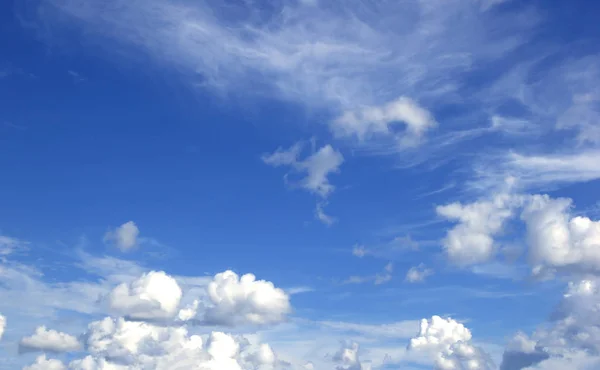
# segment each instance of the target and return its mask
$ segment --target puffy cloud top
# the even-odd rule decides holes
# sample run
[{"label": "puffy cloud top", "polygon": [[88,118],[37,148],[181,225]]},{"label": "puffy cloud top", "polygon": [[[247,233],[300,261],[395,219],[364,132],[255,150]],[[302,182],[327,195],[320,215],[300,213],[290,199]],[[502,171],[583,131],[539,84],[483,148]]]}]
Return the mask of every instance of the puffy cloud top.
[{"label": "puffy cloud top", "polygon": [[174,278],[161,271],[152,271],[143,275],[129,284],[124,283],[117,286],[109,295],[109,304],[111,309],[134,319],[159,319],[170,318],[177,314],[179,305],[182,295],[182,291],[177,282]]},{"label": "puffy cloud top", "polygon": [[436,350],[444,348],[461,341],[469,341],[472,337],[470,330],[460,323],[450,318],[445,319],[439,316],[434,316],[430,319],[422,319],[418,336],[410,340],[409,348],[414,349]]},{"label": "puffy cloud top", "polygon": [[434,356],[434,365],[437,370],[456,370],[460,369],[477,370],[487,370],[493,368],[493,364],[486,353],[471,344],[472,335],[469,329],[462,324],[450,318],[445,319],[438,316],[434,316],[429,320],[423,318],[418,336],[410,340],[409,346],[409,350],[416,351],[424,351]]},{"label": "puffy cloud top", "polygon": [[600,271],[600,221],[594,221],[586,217],[580,216],[572,217],[569,212],[572,204],[571,199],[561,198],[553,199],[546,195],[536,195],[531,197],[521,216],[527,227],[527,234],[531,261],[534,265],[534,272],[539,272],[546,268],[555,269],[573,269],[596,272]]},{"label": "puffy cloud top", "polygon": [[437,213],[448,220],[458,222],[456,226],[449,231],[443,241],[443,245],[450,261],[458,265],[470,265],[487,261],[495,254],[494,236],[501,231],[505,223],[513,214],[512,210],[516,199],[507,195],[499,195],[488,201],[479,201],[464,205],[460,203],[453,203],[435,208]]},{"label": "puffy cloud top", "polygon": [[117,247],[123,251],[129,250],[137,245],[138,243],[139,230],[136,224],[132,221],[128,221],[115,229],[107,232],[104,237],[104,241],[114,243]]},{"label": "puffy cloud top", "polygon": [[34,351],[61,352],[77,351],[80,347],[79,339],[71,335],[53,330],[49,330],[44,326],[39,326],[32,336],[22,338],[19,344],[21,352]]},{"label": "puffy cloud top", "polygon": [[262,280],[257,280],[253,274],[247,274],[240,277],[232,271],[226,271],[216,275],[208,287],[209,298],[212,304],[206,311],[205,322],[212,324],[232,325],[241,324],[269,324],[283,321],[291,310],[289,296],[281,289],[276,287],[270,282]]},{"label": "puffy cloud top", "polygon": [[[37,357],[35,362],[31,365],[23,367],[23,370],[67,370],[67,368],[61,361],[53,359],[47,359],[45,355],[41,355]],[[85,369],[80,369],[83,370]],[[89,369],[92,370],[94,369]]]}]

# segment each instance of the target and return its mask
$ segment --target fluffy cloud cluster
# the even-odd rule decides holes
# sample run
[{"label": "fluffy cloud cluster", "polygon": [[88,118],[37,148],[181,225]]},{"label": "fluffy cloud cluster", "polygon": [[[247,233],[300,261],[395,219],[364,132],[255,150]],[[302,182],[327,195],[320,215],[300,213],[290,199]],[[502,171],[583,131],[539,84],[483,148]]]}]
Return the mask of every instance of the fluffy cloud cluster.
[{"label": "fluffy cloud cluster", "polygon": [[134,319],[161,319],[172,318],[178,311],[179,304],[182,297],[182,291],[177,282],[174,278],[161,271],[152,271],[143,275],[139,278],[128,284],[124,283],[116,287],[109,295],[108,300],[111,309]]},{"label": "fluffy cloud cluster", "polygon": [[[278,361],[276,356],[268,345],[253,344],[242,337],[236,337],[220,332],[212,332],[205,341],[200,335],[190,335],[185,327],[158,326],[146,322],[130,321],[120,318],[107,318],[91,323],[85,336],[88,355],[84,358],[71,361],[68,366],[73,370],[128,369],[202,369],[211,370],[274,369]],[[66,365],[57,360],[49,360],[42,356],[28,369],[66,369]]]},{"label": "fluffy cloud cluster", "polygon": [[450,230],[443,241],[443,245],[449,259],[453,262],[460,265],[467,265],[485,262],[493,256],[496,250],[493,237],[501,232],[506,221],[514,215],[512,209],[515,205],[515,200],[512,196],[501,194],[491,200],[479,201],[464,205],[460,203],[453,203],[435,208],[437,213],[448,220],[458,222],[458,225]]},{"label": "fluffy cloud cluster", "polygon": [[420,265],[410,268],[407,272],[405,279],[406,282],[413,283],[424,282],[427,277],[433,274],[433,270],[426,268],[424,264],[420,264]]},{"label": "fluffy cloud cluster", "polygon": [[262,280],[257,280],[253,274],[246,274],[240,277],[232,271],[227,271],[216,275],[208,287],[208,293],[212,306],[207,308],[205,316],[205,323],[226,325],[249,324],[269,324],[281,322],[291,310],[289,296],[281,289],[276,287],[270,282]]},{"label": "fluffy cloud cluster", "polygon": [[145,274],[129,283],[122,283],[112,290],[107,299],[110,309],[114,312],[131,319],[157,321],[188,321],[192,320],[210,325],[263,325],[277,323],[285,320],[286,316],[291,310],[289,297],[282,289],[275,287],[270,281],[258,280],[251,274],[240,276],[230,270],[215,275],[206,288],[206,299],[200,300],[197,296],[192,303],[186,306],[182,305],[183,291],[176,279],[161,271],[152,271]]},{"label": "fluffy cloud cluster", "polygon": [[471,370],[484,370],[493,369],[494,366],[486,353],[471,344],[472,335],[469,329],[462,324],[450,318],[446,319],[434,315],[430,320],[424,319],[422,320],[418,336],[410,340],[408,348],[412,351],[424,352],[429,354],[434,357],[434,365],[437,370],[456,370],[460,369]]},{"label": "fluffy cloud cluster", "polygon": [[22,338],[19,344],[20,350],[22,352],[34,351],[55,352],[66,352],[75,351],[80,348],[79,340],[74,336],[54,330],[49,330],[44,326],[39,326],[32,336]]},{"label": "fluffy cloud cluster", "polygon": [[137,245],[138,243],[139,230],[136,224],[132,221],[128,221],[115,229],[107,232],[104,237],[105,242],[109,242],[113,244],[123,251],[129,250]]},{"label": "fluffy cloud cluster", "polygon": [[[183,292],[176,279],[163,272],[151,271],[132,281],[116,286],[107,297],[110,308],[124,317],[109,317],[90,323],[80,342],[76,337],[40,326],[32,336],[22,338],[20,345],[22,351],[77,352],[83,349],[88,353],[82,358],[73,360],[68,364],[41,356],[26,369],[116,370],[123,369],[154,369],[159,370],[182,369],[225,370],[267,370],[274,369],[283,364],[269,345],[245,338],[215,331],[206,336],[192,334],[182,322],[196,317],[200,302],[196,299],[190,307],[182,308],[181,304]],[[283,321],[291,309],[288,295],[270,282],[257,279],[249,273],[240,277],[230,270],[216,275],[206,288],[208,301],[202,303],[204,317],[193,322],[202,324],[219,325],[270,324]]]},{"label": "fluffy cloud cluster", "polygon": [[530,199],[521,216],[527,227],[527,233],[530,259],[534,266],[534,272],[540,272],[546,268],[555,269],[573,269],[586,272],[600,272],[600,221],[594,221],[586,217],[580,216],[573,217],[570,213],[572,199],[562,198],[553,199],[546,195],[535,195]]},{"label": "fluffy cloud cluster", "polygon": [[534,274],[539,274],[558,271],[600,272],[600,222],[583,216],[573,216],[570,211],[573,200],[566,198],[552,198],[547,195],[502,195],[488,201],[477,201],[466,205],[454,203],[436,208],[438,214],[448,219],[459,223],[448,231],[443,243],[448,257],[452,262],[461,265],[467,265],[485,262],[492,258],[496,250],[494,237],[502,233],[507,221],[516,218],[520,209],[520,218],[524,223],[527,236],[528,256]]},{"label": "fluffy cloud cluster", "polygon": [[585,370],[597,368],[600,363],[600,287],[597,279],[585,279],[569,283],[567,290],[549,322],[538,329],[530,337],[523,333],[517,333],[510,342],[504,354],[500,370],[542,369],[546,370],[567,368],[575,370]]}]

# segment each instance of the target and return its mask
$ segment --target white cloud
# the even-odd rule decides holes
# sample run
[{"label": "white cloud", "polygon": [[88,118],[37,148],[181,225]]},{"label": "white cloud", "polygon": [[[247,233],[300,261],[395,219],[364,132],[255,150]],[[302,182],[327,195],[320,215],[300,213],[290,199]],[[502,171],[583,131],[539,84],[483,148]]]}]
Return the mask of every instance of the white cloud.
[{"label": "white cloud", "polygon": [[344,160],[343,156],[329,145],[325,145],[318,150],[302,160],[297,159],[300,153],[301,145],[297,143],[290,148],[286,150],[279,148],[274,153],[262,156],[263,161],[267,164],[274,166],[286,165],[291,167],[296,171],[306,175],[300,182],[300,186],[313,193],[314,193],[325,199],[335,188],[329,183],[328,176],[332,173],[337,173]]},{"label": "white cloud", "polygon": [[418,336],[410,340],[409,348],[413,350],[430,350],[439,351],[452,345],[459,342],[467,342],[471,340],[472,336],[470,330],[460,323],[450,318],[445,319],[439,316],[432,316],[431,319],[422,319]]},{"label": "white cloud", "polygon": [[579,271],[600,272],[600,221],[595,221],[583,216],[571,216],[570,211],[572,199],[560,198],[553,199],[546,195],[535,195],[530,198],[522,213],[521,217],[526,224],[529,249],[529,257],[535,273],[541,273],[546,269],[569,269]]},{"label": "white cloud", "polygon": [[570,154],[532,155],[526,155],[515,153],[511,153],[507,159],[506,164],[508,170],[513,172],[515,177],[519,178],[519,183],[525,184],[529,186],[544,186],[550,184],[559,184],[590,181],[600,178],[600,164],[598,160],[600,156],[600,152],[593,150]]},{"label": "white cloud", "polygon": [[29,243],[18,239],[6,236],[0,235],[0,259],[5,257],[13,253],[18,250],[27,248]]},{"label": "white cloud", "polygon": [[584,279],[570,282],[562,300],[555,309],[550,321],[543,324],[529,337],[522,333],[518,333],[508,345],[500,369],[505,370],[535,369],[542,370],[560,369],[589,370],[596,368],[600,363],[600,322],[598,313],[600,309],[600,291],[597,279]]},{"label": "white cloud", "polygon": [[90,324],[86,335],[87,349],[90,354],[82,359],[71,362],[70,367],[76,369],[113,369],[132,369],[150,369],[159,370],[193,368],[217,370],[226,369],[230,370],[253,369],[266,370],[275,368],[279,362],[271,347],[263,343],[256,343],[242,336],[212,331],[205,340],[199,335],[190,334],[186,328],[181,326],[172,327],[158,326],[145,322],[124,320],[123,318],[107,318]]},{"label": "white cloud", "polygon": [[410,339],[419,328],[419,322],[415,320],[409,320],[392,323],[388,323],[379,325],[362,324],[347,322],[321,321],[318,323],[329,331],[333,330],[351,333],[356,333],[368,337],[374,338],[395,339],[399,338],[404,339]]},{"label": "white cloud", "polygon": [[226,271],[215,276],[208,286],[208,295],[212,306],[208,307],[205,314],[205,323],[228,325],[249,324],[271,324],[284,321],[291,308],[288,295],[281,289],[276,287],[270,282],[262,280],[257,280],[253,274],[246,274],[240,277],[232,271]]},{"label": "white cloud", "polygon": [[54,359],[47,359],[45,355],[41,355],[37,357],[35,362],[31,365],[23,367],[23,370],[67,370],[67,368],[61,361]]},{"label": "white cloud", "polygon": [[424,282],[427,277],[433,274],[433,270],[426,268],[424,264],[420,264],[419,266],[411,267],[407,272],[406,276],[405,281],[412,283]]},{"label": "white cloud", "polygon": [[34,334],[28,337],[22,338],[19,344],[20,351],[25,352],[32,351],[57,352],[70,352],[79,350],[81,346],[78,339],[72,335],[54,330],[48,330],[45,326],[41,326],[36,329]]},{"label": "white cloud", "polygon": [[2,315],[0,313],[0,340],[2,339],[6,326],[6,318]]},{"label": "white cloud", "polygon": [[171,318],[177,314],[182,295],[182,291],[177,282],[174,278],[161,271],[152,271],[145,274],[130,283],[123,283],[114,288],[108,297],[108,301],[111,309],[122,314],[135,319],[160,319]]},{"label": "white cloud", "polygon": [[368,254],[369,252],[369,251],[365,246],[359,245],[355,245],[352,250],[352,254],[357,257],[361,258]]},{"label": "white cloud", "polygon": [[450,370],[459,369],[482,370],[490,370],[495,367],[487,354],[480,349],[471,344],[472,336],[470,330],[460,323],[450,318],[445,319],[438,316],[434,316],[429,320],[423,318],[418,336],[410,340],[408,348],[412,351],[425,352],[431,355],[434,359],[434,366],[436,370]]},{"label": "white cloud", "polygon": [[[335,134],[339,136],[355,136],[361,141],[367,139],[371,136],[393,136],[401,146],[413,146],[418,144],[422,140],[425,133],[436,126],[436,122],[431,113],[426,110],[414,101],[407,97],[401,97],[382,106],[369,106],[356,110],[345,111],[336,119],[332,122],[332,129]],[[403,123],[406,127],[404,131],[400,133],[396,132],[392,127],[398,123]]]},{"label": "white cloud", "polygon": [[530,339],[524,332],[519,332],[513,336],[507,345],[507,350],[516,352],[520,352],[528,354],[534,353],[536,350],[536,345],[537,345],[535,341]]},{"label": "white cloud", "polygon": [[327,215],[324,210],[324,204],[322,203],[317,203],[315,211],[315,218],[324,224],[329,226],[333,225],[336,221],[334,217]]},{"label": "white cloud", "polygon": [[359,284],[368,282],[372,282],[376,285],[384,284],[391,281],[394,268],[393,262],[390,262],[384,266],[383,271],[374,275],[364,276],[359,276],[355,275],[350,277],[343,282],[346,284]]},{"label": "white cloud", "polygon": [[[416,98],[434,98],[444,94],[447,99],[477,99],[478,95],[470,91],[467,97],[458,94],[465,72],[516,49],[530,38],[529,31],[538,23],[536,15],[527,10],[518,16],[486,13],[478,1],[453,0],[449,6],[441,8],[430,0],[412,3],[388,2],[366,7],[342,1],[324,2],[278,2],[268,9],[244,2],[226,6],[219,2],[112,0],[100,6],[96,1],[53,0],[44,3],[38,14],[45,27],[62,26],[61,22],[72,22],[83,29],[87,37],[101,36],[112,42],[103,44],[107,49],[114,41],[139,48],[159,61],[221,92],[249,91],[308,103],[312,105],[334,105],[344,110],[361,106],[381,105],[403,94]],[[248,14],[243,19],[236,14]]]},{"label": "white cloud", "polygon": [[128,221],[115,229],[107,232],[104,237],[105,242],[109,242],[114,243],[117,247],[123,251],[126,251],[138,245],[139,230],[136,224],[132,221]]},{"label": "white cloud", "polygon": [[336,366],[336,370],[370,370],[371,366],[368,364],[364,364],[360,362],[359,355],[359,347],[358,343],[352,342],[348,342],[346,343],[342,343],[342,345],[338,352],[334,355],[333,360],[340,365]]},{"label": "white cloud", "polygon": [[443,243],[444,249],[449,260],[458,265],[464,266],[486,262],[494,256],[497,248],[494,242],[494,236],[502,232],[505,222],[513,216],[513,208],[518,205],[520,199],[504,194],[500,194],[489,200],[478,201],[464,205],[460,203],[453,203],[435,208],[437,214],[448,220],[458,222],[456,226],[448,231]]}]

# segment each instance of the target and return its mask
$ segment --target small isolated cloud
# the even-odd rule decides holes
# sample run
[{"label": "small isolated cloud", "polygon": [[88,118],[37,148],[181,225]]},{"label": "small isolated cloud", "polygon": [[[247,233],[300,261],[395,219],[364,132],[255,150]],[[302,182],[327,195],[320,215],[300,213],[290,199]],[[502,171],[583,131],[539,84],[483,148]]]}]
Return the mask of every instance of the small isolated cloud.
[{"label": "small isolated cloud", "polygon": [[25,352],[38,351],[59,353],[62,352],[70,352],[79,350],[81,346],[78,339],[71,335],[53,330],[49,330],[44,326],[39,326],[32,336],[22,338],[19,344],[19,352]]},{"label": "small isolated cloud", "polygon": [[[66,366],[59,360],[46,358],[46,355],[41,355],[36,358],[34,363],[28,366],[23,367],[23,370],[67,370],[67,366]],[[83,370],[85,369],[80,369]]]},{"label": "small isolated cloud", "polygon": [[343,284],[360,284],[369,282],[373,282],[376,286],[377,285],[383,284],[391,281],[394,268],[393,262],[391,262],[384,266],[383,271],[374,275],[366,276],[352,276],[345,280]]},{"label": "small isolated cloud", "polygon": [[407,272],[406,276],[405,281],[412,283],[424,282],[427,277],[433,274],[433,270],[426,268],[424,264],[420,264],[419,266],[411,267]]},{"label": "small isolated cloud", "polygon": [[204,321],[208,324],[215,324],[232,326],[236,325],[253,324],[261,325],[278,323],[284,321],[291,308],[289,297],[283,290],[274,286],[270,281],[258,280],[251,274],[246,274],[240,277],[232,271],[226,271],[216,275],[208,286],[208,295],[212,306],[207,308]]},{"label": "small isolated cloud", "polygon": [[[393,137],[402,147],[408,147],[417,145],[423,138],[427,131],[435,127],[437,124],[431,113],[419,105],[414,101],[407,97],[401,97],[391,102],[380,106],[369,106],[363,107],[357,110],[351,110],[343,112],[339,117],[332,122],[331,128],[336,135],[341,137],[350,136],[355,136],[361,141],[373,136]],[[394,125],[400,123],[405,126],[405,130],[401,132],[394,130]]]},{"label": "small isolated cloud", "polygon": [[352,250],[352,254],[357,257],[361,258],[368,254],[369,252],[369,251],[365,246],[359,245],[355,245]]},{"label": "small isolated cloud", "polygon": [[315,216],[317,220],[328,226],[332,225],[336,222],[336,218],[333,217],[326,214],[324,210],[325,203],[317,203],[315,210]]},{"label": "small isolated cloud", "polygon": [[68,70],[68,73],[72,78],[75,83],[79,83],[87,81],[86,80],[86,78],[81,75],[81,74],[77,72],[72,70]]},{"label": "small isolated cloud", "polygon": [[174,278],[161,271],[152,271],[143,275],[129,284],[123,283],[113,289],[108,298],[109,305],[112,310],[128,317],[135,319],[165,319],[174,317],[178,312],[179,305],[182,295],[182,291],[177,282]]},{"label": "small isolated cloud", "polygon": [[262,156],[263,162],[274,167],[283,166],[289,166],[294,170],[305,175],[299,182],[300,186],[309,191],[323,198],[325,198],[333,192],[335,188],[329,181],[328,176],[332,173],[337,173],[344,159],[341,153],[337,151],[330,145],[326,145],[302,160],[298,158],[301,152],[302,147],[302,143],[296,143],[287,150],[280,148],[271,154],[266,154]]},{"label": "small isolated cloud", "polygon": [[128,221],[115,229],[107,232],[104,237],[104,241],[112,243],[116,246],[123,251],[127,251],[138,245],[139,230],[136,224],[132,221]]},{"label": "small isolated cloud", "polygon": [[279,148],[274,152],[270,154],[265,154],[261,157],[264,163],[274,167],[285,166],[291,167],[293,171],[301,174],[305,176],[298,181],[299,186],[320,197],[323,201],[317,202],[315,210],[315,218],[324,224],[330,226],[336,222],[336,218],[329,215],[325,212],[324,208],[327,204],[325,200],[336,188],[329,182],[329,174],[340,172],[340,167],[344,161],[342,154],[330,145],[326,145],[315,151],[310,155],[303,159],[299,159],[303,147],[303,143],[296,143],[287,149]]}]

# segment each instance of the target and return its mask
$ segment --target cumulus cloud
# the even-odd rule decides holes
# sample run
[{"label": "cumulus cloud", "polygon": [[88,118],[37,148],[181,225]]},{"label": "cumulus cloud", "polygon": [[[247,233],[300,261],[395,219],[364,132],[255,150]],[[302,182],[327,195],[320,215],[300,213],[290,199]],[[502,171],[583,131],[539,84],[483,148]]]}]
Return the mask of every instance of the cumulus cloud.
[{"label": "cumulus cloud", "polygon": [[104,237],[104,241],[112,243],[116,246],[123,251],[129,250],[138,245],[139,230],[136,224],[132,221],[128,221],[115,229],[107,232]]},{"label": "cumulus cloud", "polygon": [[600,322],[598,314],[600,310],[600,292],[598,280],[594,278],[574,281],[570,282],[562,299],[557,306],[549,322],[543,324],[530,336],[518,332],[506,348],[500,370],[543,369],[547,370],[567,368],[577,370],[586,370],[595,368],[600,362]]},{"label": "cumulus cloud", "polygon": [[152,271],[142,275],[141,277],[128,284],[123,283],[114,288],[108,296],[108,302],[111,309],[122,314],[135,319],[164,319],[174,317],[178,312],[180,301],[182,297],[182,291],[176,280],[172,277],[161,271]]},{"label": "cumulus cloud", "polygon": [[257,280],[253,274],[246,274],[240,277],[232,271],[226,271],[215,276],[208,286],[208,294],[211,306],[206,308],[205,323],[226,325],[251,324],[270,324],[284,321],[291,308],[289,297],[282,289],[276,287],[270,282],[262,280]]},{"label": "cumulus cloud", "polygon": [[595,221],[583,216],[572,216],[570,210],[572,203],[572,199],[562,198],[553,199],[546,195],[536,195],[531,197],[524,209],[521,217],[526,224],[529,249],[529,256],[535,273],[540,273],[547,269],[569,269],[579,271],[600,272],[600,221]]},{"label": "cumulus cloud", "polygon": [[[390,136],[394,137],[401,146],[413,146],[418,144],[428,130],[432,129],[436,126],[436,122],[431,113],[419,105],[418,103],[407,97],[401,97],[397,99],[381,106],[369,106],[356,110],[351,110],[343,112],[338,118],[333,121],[332,128],[335,134],[339,136],[355,136],[361,141],[372,135]],[[405,130],[401,133],[395,132],[393,125],[401,122],[405,126]]]},{"label": "cumulus cloud", "polygon": [[326,145],[302,160],[298,159],[301,149],[301,144],[298,143],[286,150],[280,148],[271,154],[266,154],[261,157],[267,165],[280,166],[284,165],[289,166],[296,171],[306,175],[300,181],[300,186],[313,193],[325,199],[336,188],[330,184],[328,177],[331,173],[337,173],[344,159],[341,153],[337,151],[330,145]]},{"label": "cumulus cloud", "polygon": [[371,368],[370,364],[364,364],[360,362],[359,355],[359,347],[358,343],[354,342],[345,342],[347,343],[342,343],[342,345],[338,352],[334,355],[333,360],[340,365],[336,366],[336,370],[370,370]]},{"label": "cumulus cloud", "polygon": [[424,264],[420,264],[419,266],[412,267],[408,270],[406,275],[405,280],[410,283],[424,282],[427,277],[433,274],[433,270],[426,268]]},{"label": "cumulus cloud", "polygon": [[22,338],[19,344],[19,350],[22,352],[36,351],[53,352],[57,353],[62,352],[70,352],[79,350],[81,346],[79,340],[75,337],[66,333],[55,331],[57,330],[48,330],[45,326],[41,326],[36,329],[34,334],[28,337]]},{"label": "cumulus cloud", "polygon": [[550,357],[549,355],[540,348],[538,346],[537,342],[522,332],[518,332],[508,343],[503,354],[500,370],[520,370],[536,364]]},{"label": "cumulus cloud", "polygon": [[495,368],[488,354],[476,347],[471,343],[472,335],[469,329],[462,324],[450,318],[445,319],[438,316],[434,316],[430,319],[423,319],[421,322],[420,330],[417,336],[411,339],[408,347],[410,351],[423,352],[427,353],[433,357],[435,369],[440,370],[469,369],[470,370],[490,370]]},{"label": "cumulus cloud", "polygon": [[515,198],[509,195],[501,194],[490,200],[482,200],[467,204],[455,203],[436,207],[437,214],[450,221],[459,222],[456,226],[448,231],[443,243],[444,249],[449,260],[455,264],[464,266],[486,262],[493,257],[496,252],[496,247],[493,237],[502,232],[506,221],[513,216],[513,209],[518,203]]},{"label": "cumulus cloud", "polygon": [[[140,369],[159,370],[193,368],[219,370],[227,369],[232,370],[273,370],[278,366],[279,362],[271,347],[266,344],[251,341],[242,336],[212,331],[204,341],[201,335],[190,334],[187,328],[180,326],[158,326],[144,321],[129,321],[122,318],[108,318],[90,323],[85,336],[87,355],[83,358],[72,360],[68,365],[70,369],[78,370],[123,369]],[[39,358],[32,369],[47,369],[51,360]],[[64,365],[56,369],[67,369]]]},{"label": "cumulus cloud", "polygon": [[59,360],[53,359],[47,359],[45,355],[38,356],[33,364],[24,367],[23,370],[68,370],[64,363]]},{"label": "cumulus cloud", "polygon": [[448,231],[442,244],[450,261],[460,265],[467,265],[486,262],[493,257],[497,249],[495,238],[503,233],[505,224],[519,215],[525,226],[528,259],[534,275],[544,276],[557,271],[565,272],[596,273],[600,270],[600,222],[585,216],[572,216],[572,200],[568,198],[552,198],[548,195],[505,195],[497,196],[492,200],[480,200],[464,205],[458,202],[436,208],[437,213],[449,220],[457,221],[458,225]]}]

